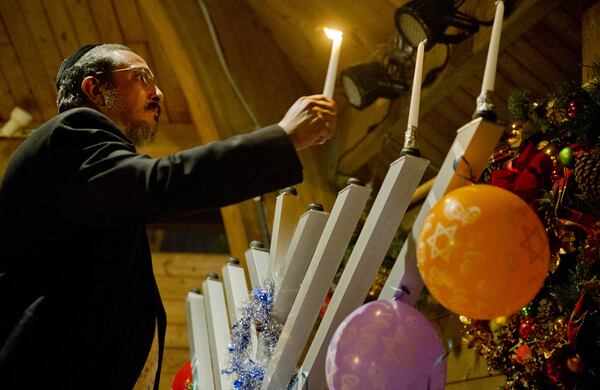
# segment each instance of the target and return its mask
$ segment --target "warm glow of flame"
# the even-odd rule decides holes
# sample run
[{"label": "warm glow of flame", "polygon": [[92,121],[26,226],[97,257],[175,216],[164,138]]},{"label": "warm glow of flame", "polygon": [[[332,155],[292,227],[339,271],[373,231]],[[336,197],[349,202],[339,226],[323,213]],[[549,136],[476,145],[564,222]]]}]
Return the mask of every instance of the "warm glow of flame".
[{"label": "warm glow of flame", "polygon": [[342,32],[338,30],[332,29],[326,27],[325,26],[324,31],[328,38],[333,40],[342,38],[343,34]]}]

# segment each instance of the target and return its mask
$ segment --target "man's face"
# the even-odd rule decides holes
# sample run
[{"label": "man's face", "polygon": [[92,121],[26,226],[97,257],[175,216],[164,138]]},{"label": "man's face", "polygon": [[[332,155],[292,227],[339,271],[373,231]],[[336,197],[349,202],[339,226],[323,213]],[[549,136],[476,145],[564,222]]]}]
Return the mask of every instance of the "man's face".
[{"label": "man's face", "polygon": [[163,95],[161,91],[156,85],[152,74],[144,59],[132,52],[126,51],[116,51],[115,53],[118,58],[118,65],[111,71],[112,81],[109,85],[102,86],[102,93],[105,103],[105,114],[118,124],[135,145],[140,146],[152,142],[156,133],[162,108]]}]

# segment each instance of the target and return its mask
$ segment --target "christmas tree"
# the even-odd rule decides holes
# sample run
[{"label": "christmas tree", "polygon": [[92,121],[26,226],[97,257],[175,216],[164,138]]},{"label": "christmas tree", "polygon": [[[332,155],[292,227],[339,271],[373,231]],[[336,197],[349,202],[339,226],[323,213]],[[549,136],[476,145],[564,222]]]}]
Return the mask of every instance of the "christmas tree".
[{"label": "christmas tree", "polygon": [[600,389],[600,84],[600,64],[594,64],[594,80],[581,87],[576,83],[565,83],[544,99],[531,97],[527,91],[514,91],[509,98],[511,121],[483,177],[483,181],[507,189],[518,195],[533,207],[544,224],[550,244],[551,259],[548,274],[542,289],[531,303],[512,316],[496,318],[490,321],[474,320],[461,316],[464,327],[463,339],[468,346],[477,350],[487,360],[489,371],[501,371],[507,376],[506,389]]}]

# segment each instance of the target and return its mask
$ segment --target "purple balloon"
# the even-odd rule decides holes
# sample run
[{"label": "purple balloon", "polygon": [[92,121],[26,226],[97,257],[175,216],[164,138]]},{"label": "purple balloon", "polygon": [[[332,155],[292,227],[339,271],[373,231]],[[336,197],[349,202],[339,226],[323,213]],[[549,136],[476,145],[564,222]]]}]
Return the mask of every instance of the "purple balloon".
[{"label": "purple balloon", "polygon": [[328,348],[326,364],[326,378],[330,390],[364,390],[375,389],[416,390],[444,390],[446,378],[446,364],[443,358],[444,349],[435,330],[424,315],[408,304],[398,301],[379,300],[363,305],[351,313],[340,325],[334,334]]}]

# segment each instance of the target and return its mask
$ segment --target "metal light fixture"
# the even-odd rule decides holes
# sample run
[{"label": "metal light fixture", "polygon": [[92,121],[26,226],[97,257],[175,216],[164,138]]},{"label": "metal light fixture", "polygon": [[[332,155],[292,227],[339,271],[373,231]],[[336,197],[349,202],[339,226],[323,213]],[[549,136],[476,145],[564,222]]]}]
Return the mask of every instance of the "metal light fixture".
[{"label": "metal light fixture", "polygon": [[[380,61],[370,62],[353,66],[342,71],[340,77],[348,99],[353,106],[359,109],[363,109],[370,105],[379,97],[392,99],[408,91],[411,85],[414,66],[414,56],[419,42],[427,40],[425,50],[429,50],[437,43],[445,44],[448,49],[444,63],[428,72],[423,81],[422,88],[432,84],[447,64],[449,59],[449,45],[459,43],[471,35],[479,31],[480,26],[492,26],[493,20],[483,21],[457,10],[466,0],[412,0],[396,10],[394,17],[396,27],[398,32],[397,41],[388,47],[384,56]],[[517,0],[504,0],[506,10],[505,15],[509,14]],[[446,34],[447,27],[453,27],[459,31],[452,34]]]},{"label": "metal light fixture", "polygon": [[360,110],[370,105],[379,97],[390,99],[395,98],[409,90],[412,75],[414,70],[415,50],[402,42],[401,38],[397,37],[392,44],[380,45],[380,51],[371,56],[371,62],[355,65],[341,71],[340,78],[347,97],[351,105]]},{"label": "metal light fixture", "polygon": [[363,109],[372,104],[377,98],[381,97],[391,99],[408,90],[408,86],[406,83],[393,80],[388,73],[385,66],[380,62],[371,62],[353,66],[342,71],[340,75],[342,84],[349,102],[355,107],[359,109]]},{"label": "metal light fixture", "polygon": [[[427,39],[426,51],[437,43],[456,44],[460,42],[478,31],[480,25],[491,25],[491,21],[481,21],[458,10],[465,0],[414,0],[397,9],[394,16],[396,27],[403,40],[413,47],[417,46],[419,42]],[[444,33],[449,26],[453,26],[461,31],[451,35]]]}]

